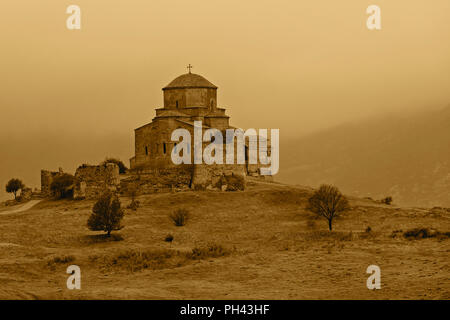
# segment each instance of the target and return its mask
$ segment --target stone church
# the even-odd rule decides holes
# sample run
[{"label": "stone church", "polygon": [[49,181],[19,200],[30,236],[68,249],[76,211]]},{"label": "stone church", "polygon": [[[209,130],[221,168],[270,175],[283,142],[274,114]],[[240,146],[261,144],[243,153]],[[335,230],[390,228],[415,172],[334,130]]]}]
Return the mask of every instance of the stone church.
[{"label": "stone church", "polygon": [[[182,128],[188,130],[193,138],[194,126],[194,121],[202,121],[203,131],[212,128],[220,130],[225,138],[225,129],[236,129],[229,124],[229,118],[226,114],[225,109],[218,106],[217,95],[218,87],[200,75],[189,72],[176,78],[163,88],[163,95],[164,107],[156,109],[156,115],[151,122],[135,129],[135,156],[130,159],[130,172],[139,172],[157,176],[165,175],[170,181],[173,175],[187,178],[183,180],[190,188],[201,189],[225,189],[230,177],[243,181],[247,175],[259,176],[259,165],[249,164],[247,160],[245,164],[215,164],[211,165],[201,164],[187,164],[175,165],[171,159],[172,150],[176,147],[176,142],[171,141],[171,134],[176,129]],[[248,146],[246,146],[246,154],[248,154]],[[171,181],[179,185],[179,181]],[[193,154],[193,146],[190,153]]]},{"label": "stone church", "polygon": [[201,121],[204,129],[213,128],[224,131],[230,127],[229,122],[229,118],[225,113],[225,109],[217,107],[217,87],[203,77],[190,72],[179,76],[162,89],[164,97],[164,108],[156,108],[156,117],[149,123],[139,128],[135,129],[135,156],[130,159],[130,168],[133,169],[140,166],[158,168],[170,166],[172,165],[170,154],[175,145],[171,140],[171,133],[178,128],[184,128],[188,130],[193,134],[194,121]]}]

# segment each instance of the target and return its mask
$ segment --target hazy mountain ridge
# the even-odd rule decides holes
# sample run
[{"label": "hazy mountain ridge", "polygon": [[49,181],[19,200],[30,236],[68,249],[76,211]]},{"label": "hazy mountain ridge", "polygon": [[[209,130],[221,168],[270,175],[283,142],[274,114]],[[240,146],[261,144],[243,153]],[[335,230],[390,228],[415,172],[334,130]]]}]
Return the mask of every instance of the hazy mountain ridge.
[{"label": "hazy mountain ridge", "polygon": [[322,183],[334,183],[346,192],[360,196],[370,196],[376,198],[391,195],[398,204],[421,206],[450,206],[450,106],[442,110],[426,112],[412,116],[391,116],[363,121],[358,124],[347,124],[296,140],[284,143],[281,150],[281,168],[278,180],[285,182],[316,186]]}]

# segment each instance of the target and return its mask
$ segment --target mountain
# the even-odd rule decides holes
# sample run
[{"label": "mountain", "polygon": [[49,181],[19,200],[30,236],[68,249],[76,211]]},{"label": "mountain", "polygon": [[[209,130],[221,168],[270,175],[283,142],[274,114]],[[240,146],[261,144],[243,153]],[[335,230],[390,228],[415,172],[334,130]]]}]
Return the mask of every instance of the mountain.
[{"label": "mountain", "polygon": [[363,121],[356,123],[343,125],[281,144],[280,151],[280,162],[281,168],[277,180],[288,183],[315,186],[325,183],[335,184],[348,194],[379,199],[386,196],[392,196],[397,204],[416,206],[450,206],[450,104],[447,108],[437,111],[430,111],[408,116],[392,115]]}]

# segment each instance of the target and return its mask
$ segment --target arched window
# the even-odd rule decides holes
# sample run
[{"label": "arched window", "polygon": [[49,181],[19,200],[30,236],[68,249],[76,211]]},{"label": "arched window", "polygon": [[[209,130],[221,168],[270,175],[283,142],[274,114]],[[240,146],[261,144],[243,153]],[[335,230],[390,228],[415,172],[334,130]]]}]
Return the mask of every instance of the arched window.
[{"label": "arched window", "polygon": [[179,106],[178,100],[176,100],[176,108],[180,107]]},{"label": "arched window", "polygon": [[214,107],[214,101],[212,98],[210,101],[210,109],[213,109]]},{"label": "arched window", "polygon": [[145,146],[145,152],[147,156],[148,154],[148,148],[149,147]]},{"label": "arched window", "polygon": [[163,153],[166,154],[166,144],[164,141],[163,146]]}]

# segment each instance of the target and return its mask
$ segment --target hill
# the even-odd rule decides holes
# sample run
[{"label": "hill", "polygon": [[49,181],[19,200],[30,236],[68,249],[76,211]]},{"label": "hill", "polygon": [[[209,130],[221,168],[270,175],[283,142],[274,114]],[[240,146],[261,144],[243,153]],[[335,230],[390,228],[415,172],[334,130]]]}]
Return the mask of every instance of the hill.
[{"label": "hill", "polygon": [[278,178],[282,182],[315,186],[325,182],[338,185],[345,192],[357,196],[379,198],[392,195],[397,204],[429,207],[438,206],[450,206],[450,106],[443,110],[426,112],[409,116],[393,115],[352,124],[347,124],[299,139],[290,141],[281,146],[281,169]]},{"label": "hill", "polygon": [[[93,201],[45,200],[28,211],[14,214],[6,214],[6,209],[0,209],[0,299],[272,299],[449,299],[448,238],[434,238],[407,240],[401,233],[412,228],[429,228],[447,232],[450,228],[450,211],[443,209],[429,210],[382,205],[373,201],[355,198],[349,199],[353,209],[336,221],[333,233],[328,232],[326,222],[313,216],[304,209],[313,189],[272,183],[251,182],[245,192],[198,192],[162,193],[140,196],[141,207],[136,211],[127,210],[124,220],[125,229],[114,233],[109,241],[102,235],[88,230],[86,224]],[[382,289],[374,291],[366,289],[366,268],[373,264],[380,266],[382,274]],[[81,267],[81,290],[68,290],[66,269],[71,263]],[[175,227],[167,217],[176,207],[190,210],[191,218],[184,227]],[[173,244],[163,241],[168,234],[174,235]],[[120,198],[124,207],[131,201],[126,198]],[[369,225],[373,231],[365,231]]]}]

